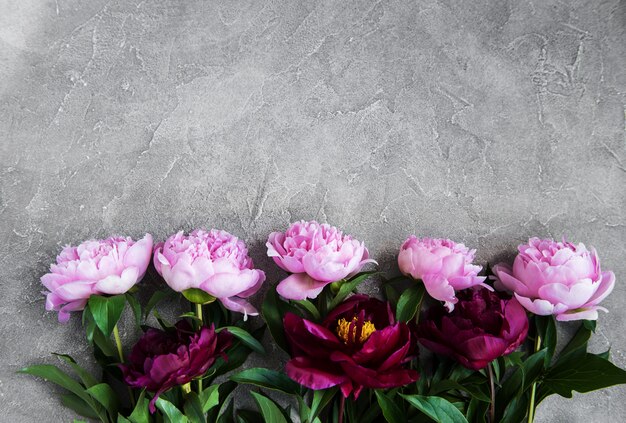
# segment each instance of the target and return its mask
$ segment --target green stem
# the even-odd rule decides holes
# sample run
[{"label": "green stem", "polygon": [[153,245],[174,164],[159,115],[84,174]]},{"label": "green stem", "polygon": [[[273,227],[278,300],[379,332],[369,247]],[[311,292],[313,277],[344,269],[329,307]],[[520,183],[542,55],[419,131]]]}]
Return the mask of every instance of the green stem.
[{"label": "green stem", "polygon": [[[530,395],[530,400],[528,410],[528,423],[533,423],[535,414],[535,408],[536,386],[536,381],[532,385]],[[535,341],[535,346],[534,351],[537,352],[541,349],[541,338],[538,332]]]},{"label": "green stem", "polygon": [[495,423],[495,396],[494,377],[492,365],[492,363],[489,363],[487,367],[488,368],[488,372],[490,387],[491,401],[489,409],[490,421],[490,423]]},{"label": "green stem", "polygon": [[[114,336],[120,361],[120,363],[124,363],[124,359],[122,347],[122,344],[117,324],[115,324],[114,327],[113,332]],[[127,388],[130,400],[133,407],[134,409],[135,405],[135,401],[134,396],[132,390],[129,385]]]},{"label": "green stem", "polygon": [[345,406],[345,398],[341,392],[340,395],[340,403],[339,408],[338,423],[343,423],[344,410]]},{"label": "green stem", "polygon": [[[200,326],[203,326],[204,323],[203,318],[202,304],[195,304],[196,308],[196,315],[200,321]],[[202,379],[198,379],[197,382],[198,392],[199,396],[202,393],[203,387]]]},{"label": "green stem", "polygon": [[119,357],[120,361],[120,363],[124,363],[124,359],[121,340],[117,324],[114,327],[113,332],[116,344]]},{"label": "green stem", "polygon": [[425,287],[422,283],[421,289],[422,291],[420,300],[418,304],[417,309],[415,316],[415,324],[417,324],[419,323],[420,313],[424,298],[425,294]]}]

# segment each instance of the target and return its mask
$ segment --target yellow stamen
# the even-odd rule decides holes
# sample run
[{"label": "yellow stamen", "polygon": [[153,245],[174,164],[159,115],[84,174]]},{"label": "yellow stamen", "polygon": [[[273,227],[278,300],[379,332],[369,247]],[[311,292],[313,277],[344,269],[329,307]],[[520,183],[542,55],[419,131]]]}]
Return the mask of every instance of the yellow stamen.
[{"label": "yellow stamen", "polygon": [[[356,324],[358,320],[355,316],[352,321],[348,321],[345,319],[339,319],[337,323],[337,327],[336,331],[338,336],[347,344],[350,338],[354,339],[357,331]],[[363,344],[371,335],[376,329],[373,323],[369,321],[365,321],[362,326],[361,333],[358,341]],[[350,333],[351,325],[353,323],[352,328],[352,333]]]}]

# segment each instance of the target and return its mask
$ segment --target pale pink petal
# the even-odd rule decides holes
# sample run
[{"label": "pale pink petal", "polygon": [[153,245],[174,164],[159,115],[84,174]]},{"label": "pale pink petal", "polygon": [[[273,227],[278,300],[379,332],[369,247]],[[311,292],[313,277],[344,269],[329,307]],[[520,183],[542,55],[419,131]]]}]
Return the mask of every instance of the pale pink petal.
[{"label": "pale pink petal", "polygon": [[609,312],[605,308],[596,306],[586,309],[578,309],[571,312],[561,313],[556,316],[556,320],[561,321],[589,320],[597,320],[598,316],[598,310]]},{"label": "pale pink petal", "polygon": [[451,311],[458,300],[455,296],[455,291],[444,276],[440,274],[436,274],[434,275],[424,275],[422,279],[428,294],[433,298],[444,302],[447,309]]},{"label": "pale pink petal", "polygon": [[532,300],[530,298],[524,297],[516,293],[515,292],[515,296],[520,304],[525,308],[532,313],[539,315],[549,315],[553,314],[554,309],[554,305],[548,301],[540,299]]},{"label": "pale pink petal", "polygon": [[615,285],[615,274],[611,271],[602,272],[601,280],[597,289],[593,296],[589,300],[589,302],[585,305],[595,305],[599,303],[609,295],[612,291]]},{"label": "pale pink petal", "polygon": [[554,304],[559,303],[565,304],[570,308],[577,308],[587,303],[597,287],[592,284],[591,280],[587,279],[573,285],[569,287],[563,284],[557,283],[548,284],[543,286],[539,289],[539,295],[540,297],[549,301]]},{"label": "pale pink petal", "polygon": [[128,267],[122,272],[121,276],[113,275],[107,277],[96,283],[95,289],[101,293],[112,295],[116,295],[125,293],[133,286],[137,283],[139,275],[139,270],[135,267]]},{"label": "pale pink petal", "polygon": [[200,284],[198,288],[203,290],[217,298],[232,297],[253,287],[258,282],[258,273],[247,269],[245,269],[237,273],[219,273],[212,276],[207,280]]},{"label": "pale pink petal", "polygon": [[529,290],[526,285],[516,278],[511,274],[511,269],[506,265],[502,264],[498,264],[493,267],[493,271],[497,278],[496,284],[496,288],[500,290],[506,290],[517,293],[523,296],[528,296],[531,294]]},{"label": "pale pink petal", "polygon": [[236,297],[224,298],[219,298],[220,302],[224,305],[224,307],[232,311],[239,312],[244,314],[244,321],[248,315],[252,316],[256,316],[259,314],[256,308],[244,299]]},{"label": "pale pink petal", "polygon": [[139,275],[143,275],[148,267],[150,261],[153,245],[153,240],[151,234],[146,234],[144,237],[132,245],[126,252],[124,259],[124,265],[128,267],[135,267],[139,270]]},{"label": "pale pink petal", "polygon": [[281,281],[276,288],[276,290],[283,298],[294,300],[303,300],[307,298],[316,298],[328,282],[319,281],[312,278],[305,273],[300,273],[291,275]]}]

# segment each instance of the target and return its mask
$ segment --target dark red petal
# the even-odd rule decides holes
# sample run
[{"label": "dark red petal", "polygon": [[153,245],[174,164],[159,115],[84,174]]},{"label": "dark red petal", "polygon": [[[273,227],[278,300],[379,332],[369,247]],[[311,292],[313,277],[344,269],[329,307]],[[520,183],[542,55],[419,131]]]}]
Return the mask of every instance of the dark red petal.
[{"label": "dark red petal", "polygon": [[286,365],[286,372],[289,377],[302,385],[314,390],[325,389],[341,384],[346,382],[347,378],[342,372],[340,367],[326,364],[306,357],[297,357],[290,360]]}]

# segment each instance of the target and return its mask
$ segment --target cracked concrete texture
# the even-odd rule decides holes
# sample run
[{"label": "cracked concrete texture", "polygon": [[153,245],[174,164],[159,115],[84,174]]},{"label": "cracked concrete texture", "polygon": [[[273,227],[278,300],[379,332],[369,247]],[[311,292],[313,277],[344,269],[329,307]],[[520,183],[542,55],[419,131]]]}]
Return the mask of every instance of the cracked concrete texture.
[{"label": "cracked concrete texture", "polygon": [[[0,0],[0,223],[2,276],[0,400],[0,421],[71,421],[73,414],[62,407],[52,386],[14,372],[23,365],[51,361],[50,352],[66,352],[85,362],[89,357],[77,316],[67,325],[59,325],[54,314],[45,312],[39,279],[63,244],[115,234],[138,236],[150,231],[158,240],[180,229],[221,227],[247,240],[256,263],[268,272],[268,284],[274,284],[281,275],[265,256],[264,241],[270,231],[285,228],[291,220],[314,218],[334,224],[364,241],[386,271],[395,271],[394,258],[401,241],[411,233],[452,238],[477,249],[480,263],[512,258],[516,245],[530,236],[568,237],[597,247],[605,268],[615,270],[619,284],[604,304],[612,311],[601,317],[593,348],[599,351],[610,345],[614,362],[626,368],[625,301],[626,255],[626,152],[625,133],[626,87],[626,3],[618,1],[465,1],[455,0],[385,1],[156,1]],[[539,407],[537,422],[626,422],[626,388],[620,387],[569,399],[551,398]],[[283,359],[254,357],[253,362],[280,368]],[[129,339],[136,335],[129,326],[121,331]]]}]

